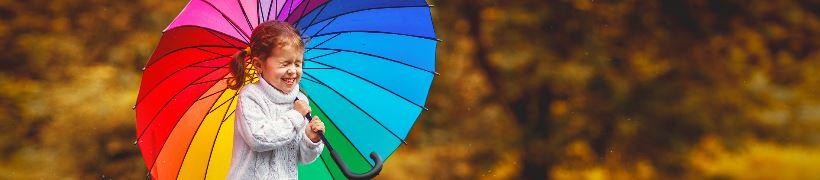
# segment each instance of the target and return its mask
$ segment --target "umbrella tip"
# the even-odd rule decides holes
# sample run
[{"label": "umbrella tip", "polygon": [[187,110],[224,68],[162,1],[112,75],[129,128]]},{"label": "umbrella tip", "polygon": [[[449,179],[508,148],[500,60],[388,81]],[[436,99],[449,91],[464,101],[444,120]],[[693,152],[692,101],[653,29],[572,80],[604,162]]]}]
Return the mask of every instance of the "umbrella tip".
[{"label": "umbrella tip", "polygon": [[408,143],[403,139],[401,139],[401,140],[404,145],[408,145]]},{"label": "umbrella tip", "polygon": [[141,70],[141,71],[145,71],[146,67],[142,67]]},{"label": "umbrella tip", "polygon": [[429,7],[434,7],[436,6],[432,4],[428,4]]},{"label": "umbrella tip", "polygon": [[426,111],[429,111],[429,108],[425,107],[422,108]]},{"label": "umbrella tip", "polygon": [[138,141],[137,143],[137,140],[134,140],[132,143],[132,145],[137,145]]},{"label": "umbrella tip", "polygon": [[136,105],[133,105],[132,108],[133,111],[136,107]]},{"label": "umbrella tip", "polygon": [[440,76],[441,74],[437,72],[435,72],[434,73],[436,76]]},{"label": "umbrella tip", "polygon": [[443,42],[443,40],[442,39],[436,38],[435,40],[438,42]]}]

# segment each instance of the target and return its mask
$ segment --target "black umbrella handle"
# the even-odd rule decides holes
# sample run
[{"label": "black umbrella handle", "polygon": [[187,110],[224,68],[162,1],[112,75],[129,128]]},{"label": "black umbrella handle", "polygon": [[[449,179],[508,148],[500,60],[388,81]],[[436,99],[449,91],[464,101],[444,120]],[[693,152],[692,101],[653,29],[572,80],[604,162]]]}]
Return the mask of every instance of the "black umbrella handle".
[{"label": "black umbrella handle", "polygon": [[[375,161],[375,166],[369,171],[363,174],[356,174],[352,172],[337,153],[331,146],[329,142],[326,138],[323,131],[318,133],[320,138],[330,152],[332,157],[346,177],[352,179],[371,179],[379,174],[383,167],[383,163],[381,157],[375,152],[371,152],[370,156],[374,163]],[[304,117],[309,121],[312,119],[312,116],[310,112]]]}]

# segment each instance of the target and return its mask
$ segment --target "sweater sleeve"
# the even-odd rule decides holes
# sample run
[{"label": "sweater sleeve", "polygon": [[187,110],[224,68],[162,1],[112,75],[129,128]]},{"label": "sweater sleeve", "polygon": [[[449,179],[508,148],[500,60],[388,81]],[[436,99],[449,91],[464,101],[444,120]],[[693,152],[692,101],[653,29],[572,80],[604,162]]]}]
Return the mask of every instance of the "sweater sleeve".
[{"label": "sweater sleeve", "polygon": [[315,143],[310,140],[307,136],[305,132],[306,131],[302,131],[300,138],[301,139],[299,144],[299,160],[301,164],[308,164],[313,162],[316,160],[323,150],[323,146],[324,146],[323,142],[321,140]]},{"label": "sweater sleeve", "polygon": [[240,95],[237,110],[237,129],[242,138],[250,147],[255,152],[269,151],[293,141],[295,139],[299,138],[300,133],[292,122],[296,119],[303,119],[297,111],[293,110],[288,110],[281,114],[277,114],[273,116],[266,116],[263,111],[262,106],[262,102],[254,98],[251,94]]},{"label": "sweater sleeve", "polygon": [[[323,150],[324,145],[321,140],[317,142],[312,142],[305,132],[304,128],[307,128],[308,123],[304,123],[302,127],[296,129],[301,129],[299,138],[298,143],[299,141],[299,154],[298,152],[299,160],[300,164],[308,164],[314,162],[319,156]],[[304,99],[310,105],[309,99],[303,94],[301,93],[298,95],[299,99]],[[307,122],[309,120],[302,118],[303,121]]]}]

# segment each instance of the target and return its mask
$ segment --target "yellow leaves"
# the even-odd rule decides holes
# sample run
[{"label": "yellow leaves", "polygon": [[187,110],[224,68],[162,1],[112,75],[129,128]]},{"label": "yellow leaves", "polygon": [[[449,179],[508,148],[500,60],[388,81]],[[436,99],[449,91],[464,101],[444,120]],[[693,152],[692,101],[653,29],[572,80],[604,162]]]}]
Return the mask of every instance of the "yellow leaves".
[{"label": "yellow leaves", "polygon": [[659,76],[667,72],[672,67],[668,60],[656,54],[657,49],[653,48],[648,48],[650,49],[636,50],[629,54],[629,61],[631,66],[630,70],[634,73],[632,77],[636,78],[639,82],[645,82],[653,80]]},{"label": "yellow leaves", "polygon": [[722,147],[717,139],[711,137],[704,140],[699,144],[698,148],[690,153],[691,161],[694,167],[703,172],[706,177],[723,177],[741,179],[816,179],[820,178],[820,174],[816,173],[816,167],[820,167],[820,154],[816,153],[820,148],[809,146],[780,145],[775,143],[752,140],[748,140],[746,148],[739,151],[729,151]]},{"label": "yellow leaves", "polygon": [[572,1],[571,1],[576,9],[584,11],[592,9],[593,4],[594,0],[574,0]]},{"label": "yellow leaves", "polygon": [[[410,178],[433,179],[468,179],[472,178],[479,179],[515,179],[519,174],[521,156],[517,149],[507,148],[503,150],[493,151],[486,151],[487,145],[475,144],[462,141],[453,141],[446,144],[421,148],[413,148],[405,147],[399,148],[385,165],[383,170],[377,179],[406,179]],[[477,156],[482,163],[475,163]]]},{"label": "yellow leaves", "polygon": [[551,102],[550,109],[551,114],[554,116],[555,116],[559,117],[567,114],[569,108],[566,101],[562,100],[559,100]]},{"label": "yellow leaves", "polygon": [[494,7],[487,7],[489,8],[484,8],[481,12],[481,18],[486,21],[491,21],[489,22],[497,21],[502,16],[507,15],[498,8]]},{"label": "yellow leaves", "polygon": [[635,163],[615,162],[614,164],[602,165],[594,165],[586,167],[556,166],[549,172],[554,179],[578,179],[595,180],[618,179],[637,179],[641,180],[646,179],[659,179],[655,169],[651,163],[645,160],[639,160]]},{"label": "yellow leaves", "polygon": [[588,142],[576,140],[568,145],[565,149],[565,152],[566,158],[572,159],[576,162],[584,164],[589,164],[595,161],[595,156],[596,156],[587,143]]},{"label": "yellow leaves", "polygon": [[63,77],[62,71],[58,70],[70,65],[89,61],[87,57],[88,53],[81,39],[74,36],[61,34],[28,34],[20,36],[14,50],[24,52],[28,55],[27,64],[29,67],[27,69],[43,71],[39,74],[47,79],[54,79]]},{"label": "yellow leaves", "polygon": [[585,87],[594,74],[594,68],[589,66],[585,64],[579,63],[575,61],[563,62],[565,63],[558,64],[551,68],[551,72],[550,76],[557,81],[554,85],[553,89],[570,92],[574,91],[578,91],[587,87]]}]

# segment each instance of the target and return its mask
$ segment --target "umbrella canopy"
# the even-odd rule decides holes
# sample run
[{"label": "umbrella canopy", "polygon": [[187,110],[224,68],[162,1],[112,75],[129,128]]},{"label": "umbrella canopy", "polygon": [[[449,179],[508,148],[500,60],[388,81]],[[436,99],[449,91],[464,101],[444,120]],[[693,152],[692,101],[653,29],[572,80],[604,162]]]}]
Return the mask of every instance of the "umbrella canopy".
[{"label": "umbrella canopy", "polygon": [[[135,143],[139,146],[151,176],[159,179],[184,178],[225,178],[230,165],[237,91],[227,88],[227,79],[231,76],[228,67],[232,55],[247,46],[252,29],[262,22],[276,20],[289,22],[302,31],[302,37],[306,40],[304,74],[300,84],[310,99],[313,113],[326,122],[326,137],[353,172],[365,172],[376,163],[364,157],[371,152],[387,158],[403,142],[425,104],[430,85],[435,74],[435,49],[437,43],[428,4],[422,0],[263,0],[192,0],[165,30],[156,49],[146,64],[136,104],[137,136]],[[315,163],[299,167],[299,178],[346,178],[326,150]]]}]

